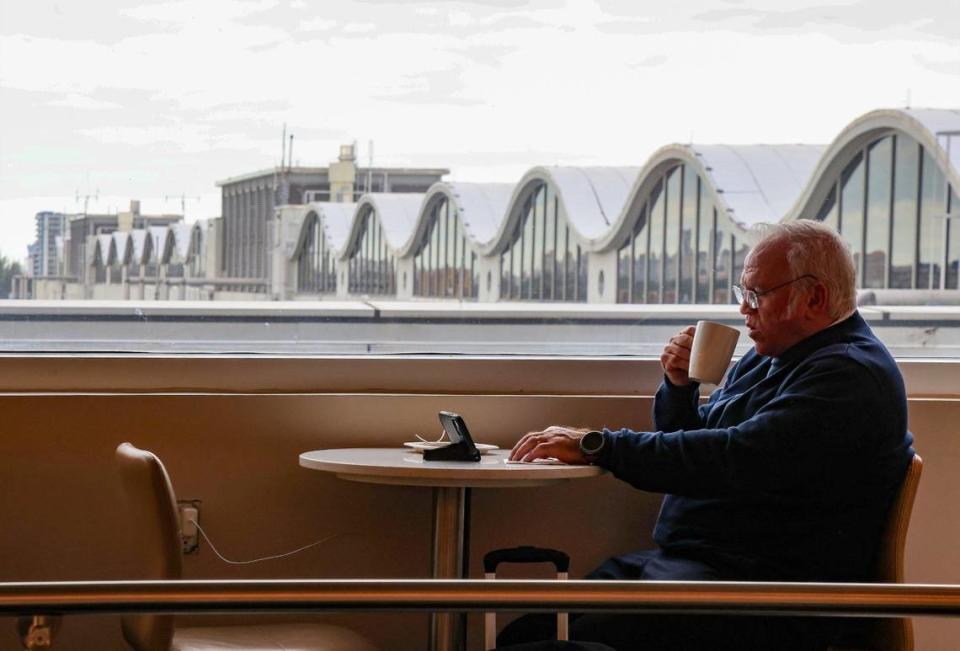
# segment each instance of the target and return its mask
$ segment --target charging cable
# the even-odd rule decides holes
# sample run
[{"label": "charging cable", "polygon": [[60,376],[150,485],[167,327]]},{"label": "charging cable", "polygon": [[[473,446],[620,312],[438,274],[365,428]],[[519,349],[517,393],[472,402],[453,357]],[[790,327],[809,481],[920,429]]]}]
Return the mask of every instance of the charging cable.
[{"label": "charging cable", "polygon": [[247,560],[231,560],[222,555],[208,535],[195,519],[190,518],[188,521],[196,526],[198,530],[214,552],[223,562],[233,565],[243,565],[288,557],[329,541],[341,535],[340,533],[335,533],[309,544],[288,552]]}]

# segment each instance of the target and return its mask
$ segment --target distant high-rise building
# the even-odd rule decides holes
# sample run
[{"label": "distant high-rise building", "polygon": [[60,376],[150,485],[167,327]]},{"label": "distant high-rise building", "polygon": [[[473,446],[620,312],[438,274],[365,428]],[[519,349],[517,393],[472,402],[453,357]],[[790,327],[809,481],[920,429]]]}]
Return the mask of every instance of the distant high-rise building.
[{"label": "distant high-rise building", "polygon": [[299,205],[317,201],[330,202],[353,202],[366,192],[422,193],[450,171],[442,168],[419,168],[357,167],[354,145],[345,145],[340,148],[339,160],[326,167],[295,167],[288,164],[230,178],[217,182],[222,191],[223,236],[220,240],[221,250],[219,274],[232,278],[267,279],[271,266],[268,258],[271,250],[272,229],[268,227],[276,206]]},{"label": "distant high-rise building", "polygon": [[67,218],[63,213],[44,211],[36,214],[36,240],[28,249],[30,270],[35,277],[46,276],[55,276],[60,274],[60,258],[57,247],[57,237],[63,237]]}]

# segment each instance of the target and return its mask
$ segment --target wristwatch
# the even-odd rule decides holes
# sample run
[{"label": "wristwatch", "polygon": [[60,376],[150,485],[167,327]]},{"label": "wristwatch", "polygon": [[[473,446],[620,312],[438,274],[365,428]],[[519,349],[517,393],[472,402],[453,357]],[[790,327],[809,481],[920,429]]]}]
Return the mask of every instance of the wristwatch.
[{"label": "wristwatch", "polygon": [[592,463],[598,457],[605,447],[606,439],[603,432],[595,430],[591,430],[582,436],[579,442],[579,447],[582,454]]}]

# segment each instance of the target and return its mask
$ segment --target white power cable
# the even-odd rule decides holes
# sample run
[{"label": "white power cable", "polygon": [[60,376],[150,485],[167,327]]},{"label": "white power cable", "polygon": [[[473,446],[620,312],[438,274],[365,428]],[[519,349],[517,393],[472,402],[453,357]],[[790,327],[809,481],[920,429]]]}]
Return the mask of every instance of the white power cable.
[{"label": "white power cable", "polygon": [[278,559],[293,555],[326,542],[342,534],[335,533],[309,544],[288,552],[247,560],[240,561],[228,559],[221,554],[205,531],[196,520],[191,519],[187,521],[193,523],[214,552],[223,562],[234,565],[243,565],[255,563],[268,560]]}]

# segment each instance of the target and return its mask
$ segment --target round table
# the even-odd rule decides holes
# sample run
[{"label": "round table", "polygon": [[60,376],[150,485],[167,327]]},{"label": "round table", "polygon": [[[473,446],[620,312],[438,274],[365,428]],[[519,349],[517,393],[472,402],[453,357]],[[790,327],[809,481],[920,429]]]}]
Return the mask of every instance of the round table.
[{"label": "round table", "polygon": [[[526,487],[541,486],[571,480],[598,476],[606,472],[597,466],[540,464],[505,464],[510,450],[493,450],[482,455],[480,462],[444,461],[426,461],[421,454],[406,448],[350,448],[309,451],[300,455],[299,462],[303,467],[332,473],[343,479],[369,483],[432,487],[433,494],[432,574],[434,578],[464,578],[467,569],[470,489],[486,487]],[[435,651],[450,651],[465,649],[465,616],[461,614],[434,614],[431,618],[431,649]]]}]

